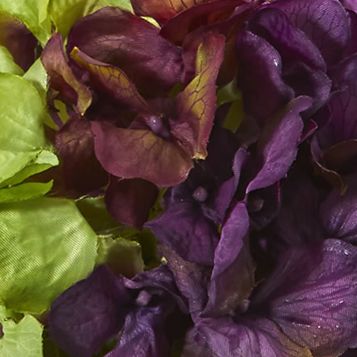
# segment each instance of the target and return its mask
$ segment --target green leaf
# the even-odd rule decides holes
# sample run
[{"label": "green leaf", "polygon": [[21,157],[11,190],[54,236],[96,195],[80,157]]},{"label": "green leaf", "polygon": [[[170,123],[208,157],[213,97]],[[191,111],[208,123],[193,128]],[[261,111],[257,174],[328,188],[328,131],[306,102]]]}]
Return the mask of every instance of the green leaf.
[{"label": "green leaf", "polygon": [[36,89],[30,82],[18,76],[11,74],[0,73],[0,125],[1,129],[0,134],[0,183],[11,177],[21,170],[37,157],[46,143],[42,122],[45,115],[45,102]]},{"label": "green leaf", "polygon": [[220,88],[217,93],[217,105],[220,106],[224,104],[242,100],[241,96],[241,92],[239,91],[235,80],[233,80],[225,86]]},{"label": "green leaf", "polygon": [[46,183],[26,183],[22,184],[12,187],[0,189],[0,203],[4,203],[24,201],[30,199],[37,198],[43,196],[48,193],[51,189],[53,185],[53,180]]},{"label": "green leaf", "polygon": [[228,112],[224,120],[223,127],[233,132],[234,133],[237,131],[241,124],[244,118],[244,113],[243,104],[241,100],[237,100],[231,104]]},{"label": "green leaf", "polygon": [[63,199],[47,198],[42,198],[18,203],[0,204],[0,300],[8,308],[18,312],[41,313],[48,309],[53,299],[74,283],[86,277],[93,269],[96,257],[97,238],[95,234],[78,210],[73,201]]},{"label": "green leaf", "polygon": [[6,47],[2,46],[0,46],[0,72],[3,73],[11,73],[19,75],[23,75],[23,71],[21,67],[20,67],[15,63],[11,54]]},{"label": "green leaf", "polygon": [[113,271],[124,276],[131,277],[144,270],[144,263],[141,252],[141,247],[139,243],[135,241],[132,241],[121,238],[114,239],[110,238],[100,237],[98,241],[99,244],[98,249],[98,255],[97,264],[101,264],[105,263],[109,265]]},{"label": "green leaf", "polygon": [[27,71],[24,75],[23,78],[33,83],[39,91],[41,95],[44,95],[47,89],[47,73],[42,63],[40,58],[38,58]]},{"label": "green leaf", "polygon": [[13,357],[17,356],[26,357],[43,357],[42,348],[42,335],[43,327],[35,318],[29,315],[26,315],[17,323],[10,319],[0,318],[1,323],[4,335],[0,340],[0,357]]},{"label": "green leaf", "polygon": [[42,150],[35,159],[31,162],[27,166],[10,178],[6,180],[0,184],[0,189],[8,186],[12,186],[18,184],[22,182],[26,179],[34,175],[42,172],[54,166],[57,166],[59,163],[57,156],[53,152],[46,150]]},{"label": "green leaf", "polygon": [[50,0],[49,7],[49,13],[54,24],[55,24],[57,31],[61,33],[62,35],[67,36],[70,29],[75,23],[78,19],[106,6],[116,6],[129,11],[132,11],[130,0]]},{"label": "green leaf", "polygon": [[26,26],[38,39],[43,46],[46,43],[51,33],[51,25],[49,17],[48,19],[47,9],[49,0],[9,0],[5,1],[0,1],[0,10],[17,18],[26,25]]}]

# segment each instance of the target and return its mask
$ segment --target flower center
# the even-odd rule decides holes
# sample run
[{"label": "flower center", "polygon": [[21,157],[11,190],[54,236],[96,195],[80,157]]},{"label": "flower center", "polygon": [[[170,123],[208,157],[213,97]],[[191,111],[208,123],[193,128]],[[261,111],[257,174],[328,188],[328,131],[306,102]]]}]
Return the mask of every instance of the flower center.
[{"label": "flower center", "polygon": [[208,197],[208,193],[206,189],[201,186],[200,186],[196,188],[192,195],[192,196],[196,201],[200,202],[204,202],[206,201]]},{"label": "flower center", "polygon": [[165,139],[169,138],[170,134],[168,129],[163,120],[162,117],[154,115],[150,115],[145,118],[146,123],[152,131],[153,132],[157,135]]},{"label": "flower center", "polygon": [[136,304],[140,306],[147,306],[149,304],[152,297],[152,295],[148,292],[144,290],[138,294],[138,295],[136,299]]}]

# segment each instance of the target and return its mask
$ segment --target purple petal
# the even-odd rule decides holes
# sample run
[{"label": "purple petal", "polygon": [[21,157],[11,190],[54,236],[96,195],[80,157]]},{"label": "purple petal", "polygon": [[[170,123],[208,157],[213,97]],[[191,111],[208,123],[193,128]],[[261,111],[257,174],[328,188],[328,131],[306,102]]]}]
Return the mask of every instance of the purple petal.
[{"label": "purple petal", "polygon": [[60,34],[54,34],[46,45],[41,56],[42,62],[49,76],[51,87],[59,92],[61,97],[66,101],[77,106],[79,113],[84,114],[85,112],[91,104],[92,100],[92,95],[90,90],[76,78],[71,68],[68,63],[68,60],[64,52],[62,38]]},{"label": "purple petal", "polygon": [[246,240],[249,228],[249,217],[244,203],[239,201],[233,209],[222,229],[222,234],[215,252],[214,261],[214,266],[208,291],[209,300],[204,313],[205,315],[228,314],[232,314],[249,296],[254,286],[254,268],[252,260]]},{"label": "purple petal", "polygon": [[305,247],[290,250],[284,257],[274,273],[266,282],[257,296],[255,302],[264,300],[267,305],[267,310],[271,319],[275,321],[286,335],[296,343],[311,349],[313,355],[318,357],[334,355],[339,355],[349,347],[357,347],[357,302],[356,298],[357,290],[356,280],[357,276],[357,249],[348,243],[338,240],[328,239],[321,243],[311,244]]},{"label": "purple petal", "polygon": [[345,10],[339,1],[331,0],[302,0],[298,1],[292,0],[280,0],[272,3],[270,6],[280,9],[287,15],[291,22],[305,33],[319,49],[328,64],[332,64],[338,61],[349,39],[349,22],[347,14]]},{"label": "purple petal", "polygon": [[118,333],[124,323],[124,319],[126,314],[125,305],[128,301],[128,295],[121,278],[115,277],[107,267],[101,267],[96,270],[86,279],[76,284],[66,291],[54,301],[48,319],[48,324],[50,335],[61,348],[72,357],[91,357],[95,353],[99,352],[101,346],[109,339]]},{"label": "purple petal", "polygon": [[262,37],[270,43],[279,53],[285,63],[302,62],[316,70],[326,70],[326,65],[324,60],[316,46],[305,34],[303,31],[295,27],[289,20],[285,13],[277,9],[266,7],[256,14],[249,23],[249,30]]},{"label": "purple petal", "polygon": [[296,344],[283,334],[275,323],[266,319],[258,319],[251,321],[238,321],[236,322],[229,318],[220,318],[218,319],[204,319],[199,326],[199,330],[215,357],[239,356],[250,357],[312,357],[311,351]]},{"label": "purple petal", "polygon": [[167,261],[167,265],[172,272],[174,276],[176,284],[181,294],[186,300],[192,318],[194,321],[202,311],[207,301],[207,286],[210,273],[210,269],[204,267],[200,265],[187,261],[182,258],[173,250],[163,245],[161,247],[161,251],[164,257]]},{"label": "purple petal", "polygon": [[213,262],[214,251],[218,241],[218,234],[216,226],[206,218],[195,204],[188,202],[183,202],[170,205],[160,217],[148,222],[145,226],[151,229],[162,244],[167,245],[174,250],[183,258],[189,261],[207,265],[211,265]]},{"label": "purple petal", "polygon": [[161,138],[149,130],[138,130],[117,128],[111,124],[106,122],[92,122],[92,130],[94,134],[96,156],[106,171],[115,176],[127,179],[134,178],[140,178],[153,183],[160,187],[172,186],[185,180],[193,164],[190,157],[175,143]]},{"label": "purple petal", "polygon": [[150,210],[154,204],[158,195],[158,188],[150,182],[140,179],[129,179],[129,180],[112,177],[106,191],[105,200],[107,208],[113,217],[120,223],[140,228],[146,222]]},{"label": "purple petal", "polygon": [[273,47],[265,40],[249,31],[246,31],[239,35],[237,47],[238,63],[240,69],[238,75],[238,83],[242,90],[244,103],[247,113],[261,120],[267,120],[273,114],[293,98],[295,92],[282,80],[282,66],[281,57],[277,50]]},{"label": "purple petal", "polygon": [[321,205],[320,210],[320,218],[327,236],[333,238],[338,238],[355,243],[357,242],[357,213],[356,209],[357,203],[357,188],[355,175],[354,175],[345,180],[348,187],[346,192],[342,194],[339,190],[334,190],[329,194]]},{"label": "purple petal", "polygon": [[250,182],[246,190],[247,193],[262,188],[267,187],[284,177],[297,155],[297,150],[303,128],[303,123],[301,119],[300,113],[307,109],[311,106],[311,99],[307,97],[298,97],[289,103],[285,110],[268,123],[264,129],[258,142],[257,155],[261,163],[260,168],[253,179]]},{"label": "purple petal", "polygon": [[126,318],[125,323],[120,335],[120,339],[116,347],[110,352],[105,355],[105,357],[123,357],[127,356],[144,357],[150,357],[169,356],[170,345],[166,333],[165,322],[168,312],[171,312],[163,304],[152,307],[144,307],[136,309],[136,311],[129,313]]},{"label": "purple petal", "polygon": [[96,60],[116,66],[125,72],[128,77],[134,80],[140,91],[151,95],[163,89],[167,89],[181,80],[183,67],[181,55],[181,50],[160,36],[158,28],[141,18],[114,7],[107,7],[81,19],[72,29],[69,35],[67,47],[69,54],[75,46],[86,54]]}]

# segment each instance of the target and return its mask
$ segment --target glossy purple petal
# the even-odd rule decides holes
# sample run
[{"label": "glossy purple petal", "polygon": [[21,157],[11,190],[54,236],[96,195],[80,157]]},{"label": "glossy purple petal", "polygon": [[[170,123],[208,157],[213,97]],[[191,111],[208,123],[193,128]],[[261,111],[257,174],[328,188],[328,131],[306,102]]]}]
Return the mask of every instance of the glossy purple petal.
[{"label": "glossy purple petal", "polygon": [[120,179],[112,177],[106,191],[105,198],[106,206],[111,215],[120,223],[140,228],[144,224],[148,217],[150,210],[154,204],[158,195],[158,188],[150,182],[140,179]]},{"label": "glossy purple petal", "polygon": [[67,353],[72,357],[91,357],[100,350],[102,345],[117,334],[123,325],[126,312],[125,307],[129,297],[121,278],[116,277],[109,269],[103,266],[94,271],[91,276],[73,286],[56,299],[51,308],[48,319],[48,327],[51,336],[58,345]]},{"label": "glossy purple petal", "polygon": [[268,120],[272,114],[279,110],[293,98],[295,92],[282,80],[282,64],[281,57],[278,51],[264,39],[248,31],[239,34],[237,48],[238,65],[240,69],[238,75],[238,83],[242,91],[245,108],[247,113],[261,120]]},{"label": "glossy purple petal", "polygon": [[223,226],[220,240],[216,249],[214,259],[214,265],[208,292],[209,299],[204,314],[207,315],[218,315],[231,314],[241,306],[248,298],[254,286],[254,267],[247,243],[247,238],[249,227],[249,217],[244,203],[238,202],[232,210],[227,220]]},{"label": "glossy purple petal", "polygon": [[59,187],[60,191],[67,195],[78,197],[90,193],[103,187],[108,183],[108,176],[99,163],[95,156],[94,149],[94,139],[90,127],[90,122],[79,119],[74,119],[67,122],[55,135],[55,139],[54,144],[60,160],[59,172],[60,170],[59,184],[64,187]]},{"label": "glossy purple petal", "polygon": [[326,70],[326,64],[320,52],[314,43],[306,36],[304,32],[293,25],[289,20],[286,14],[278,9],[266,7],[256,14],[249,23],[249,30],[262,37],[270,43],[279,53],[283,60],[287,65],[296,62],[302,62],[316,70]]},{"label": "glossy purple petal", "polygon": [[319,49],[328,64],[336,63],[341,56],[349,38],[349,22],[347,14],[340,2],[335,0],[302,0],[298,1],[292,0],[279,0],[272,3],[270,6],[280,9],[287,15],[291,22],[305,33]]},{"label": "glossy purple petal", "polygon": [[36,58],[36,48],[38,44],[37,40],[31,32],[18,20],[4,13],[0,13],[0,45],[1,45],[7,48],[13,57],[15,62],[26,71],[33,63]]},{"label": "glossy purple petal", "polygon": [[163,89],[167,89],[181,80],[183,67],[181,55],[181,50],[160,36],[158,28],[141,18],[114,7],[106,7],[78,21],[69,34],[67,47],[69,54],[75,46],[89,56],[96,60],[116,66],[123,70],[130,79],[134,80],[140,91],[150,95],[159,92]]},{"label": "glossy purple petal", "polygon": [[255,303],[265,301],[267,312],[272,320],[276,322],[285,334],[295,342],[312,350],[314,356],[320,357],[340,354],[350,347],[356,347],[357,341],[357,303],[356,299],[357,289],[356,281],[357,277],[357,249],[350,244],[340,240],[328,239],[320,243],[311,244],[307,246],[290,250],[285,256],[270,278],[266,281],[263,288],[256,297]]},{"label": "glossy purple petal", "polygon": [[347,189],[346,193],[341,193],[340,190],[333,190],[326,198],[323,202],[320,208],[320,217],[326,236],[333,238],[338,238],[355,243],[357,242],[357,213],[356,209],[357,205],[357,193],[356,176],[354,175],[346,179]]},{"label": "glossy purple petal", "polygon": [[92,100],[92,94],[88,87],[78,80],[69,65],[68,60],[63,48],[63,41],[60,34],[54,34],[45,47],[41,56],[42,62],[48,74],[51,88],[52,88],[59,92],[61,98],[71,104],[75,105],[80,114],[84,114],[85,112],[91,104]]},{"label": "glossy purple petal", "polygon": [[92,122],[92,130],[94,134],[96,156],[105,170],[115,176],[127,179],[134,178],[141,178],[162,187],[172,186],[186,179],[193,164],[190,156],[185,152],[175,143],[162,138],[154,134],[151,130],[139,129],[128,129],[118,128],[107,122]]},{"label": "glossy purple petal", "polygon": [[218,234],[217,229],[213,223],[203,216],[199,208],[194,203],[186,202],[169,205],[164,213],[157,218],[148,222],[145,226],[151,229],[162,244],[167,245],[174,250],[183,258],[189,261],[207,265],[212,265],[214,253],[218,240]]},{"label": "glossy purple petal", "polygon": [[246,357],[312,357],[311,351],[296,344],[283,334],[275,323],[266,319],[256,319],[252,321],[236,321],[227,317],[216,319],[203,319],[198,328],[215,357],[225,357],[229,356]]},{"label": "glossy purple petal", "polygon": [[259,139],[257,149],[257,156],[260,163],[260,167],[254,177],[249,183],[246,190],[247,193],[261,188],[267,187],[284,177],[297,155],[297,150],[300,140],[303,128],[303,124],[300,113],[307,109],[311,106],[311,99],[307,97],[298,97],[289,103],[287,107],[272,120],[268,122]]}]

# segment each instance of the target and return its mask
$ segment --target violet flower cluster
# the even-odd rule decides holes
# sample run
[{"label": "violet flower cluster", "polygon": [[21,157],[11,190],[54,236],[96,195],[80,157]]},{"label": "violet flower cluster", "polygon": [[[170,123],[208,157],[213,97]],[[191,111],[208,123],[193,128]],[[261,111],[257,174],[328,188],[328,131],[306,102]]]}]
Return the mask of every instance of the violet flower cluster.
[{"label": "violet flower cluster", "polygon": [[[100,266],[86,279],[71,287],[55,300],[47,319],[50,337],[71,357],[92,357],[102,353],[107,357],[324,357],[357,355],[357,294],[357,7],[352,0],[278,0],[274,1],[220,0],[181,1],[132,0],[135,15],[109,6],[81,19],[72,27],[65,46],[59,33],[53,36],[42,53],[42,61],[50,78],[49,104],[55,117],[55,100],[65,102],[70,118],[64,125],[57,116],[60,130],[52,135],[61,164],[57,174],[57,191],[72,197],[104,193],[107,209],[116,221],[126,225],[150,230],[157,239],[160,264],[128,278],[104,265]],[[159,214],[150,214],[158,198],[163,208]],[[161,27],[149,23],[141,16],[154,18]],[[237,102],[244,110],[237,111]]]}]

